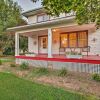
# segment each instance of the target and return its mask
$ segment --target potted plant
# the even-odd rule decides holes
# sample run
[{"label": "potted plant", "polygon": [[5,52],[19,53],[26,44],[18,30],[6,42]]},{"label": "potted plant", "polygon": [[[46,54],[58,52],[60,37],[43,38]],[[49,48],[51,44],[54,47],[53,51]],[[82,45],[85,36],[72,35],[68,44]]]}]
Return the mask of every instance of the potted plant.
[{"label": "potted plant", "polygon": [[36,54],[32,52],[29,52],[25,53],[25,56],[29,56],[34,57],[36,56]]},{"label": "potted plant", "polygon": [[69,58],[76,58],[81,59],[82,58],[82,54],[77,52],[66,52],[66,57]]}]

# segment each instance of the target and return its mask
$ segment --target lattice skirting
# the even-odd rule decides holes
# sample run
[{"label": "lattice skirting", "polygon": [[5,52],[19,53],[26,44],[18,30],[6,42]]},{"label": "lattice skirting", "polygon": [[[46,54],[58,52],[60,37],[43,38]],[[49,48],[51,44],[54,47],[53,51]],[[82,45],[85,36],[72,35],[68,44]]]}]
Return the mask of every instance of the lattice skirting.
[{"label": "lattice skirting", "polygon": [[74,63],[68,62],[61,62],[51,61],[37,60],[32,60],[24,59],[16,58],[16,64],[20,64],[24,62],[28,63],[30,66],[37,67],[44,67],[48,68],[49,66],[49,68],[58,69],[65,68],[70,71],[84,72],[89,73],[100,73],[100,64],[96,64],[82,63],[78,63],[72,62]]}]

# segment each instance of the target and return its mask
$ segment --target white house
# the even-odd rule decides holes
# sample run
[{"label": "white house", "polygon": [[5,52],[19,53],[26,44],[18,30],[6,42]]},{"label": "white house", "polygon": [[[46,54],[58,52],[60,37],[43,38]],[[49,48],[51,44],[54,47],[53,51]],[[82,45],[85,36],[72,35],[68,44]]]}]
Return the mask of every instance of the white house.
[{"label": "white house", "polygon": [[[15,51],[16,63],[20,64],[21,63],[24,61],[24,62],[28,62],[30,65],[35,66],[43,66],[47,67],[52,65],[54,68],[58,68],[65,67],[67,66],[68,70],[72,70],[84,72],[100,72],[100,29],[96,29],[96,28],[95,24],[91,23],[91,24],[78,25],[75,21],[75,14],[74,12],[66,13],[61,13],[59,17],[54,17],[47,15],[44,9],[43,8],[40,8],[32,10],[23,13],[23,16],[27,17],[28,21],[28,25],[21,26],[10,28],[7,30],[11,32],[15,32]],[[24,55],[20,55],[19,44],[19,36],[22,36],[20,35],[28,37],[28,53]],[[78,65],[80,65],[80,69],[77,68]],[[92,68],[94,70],[86,70]],[[88,67],[83,67],[86,65]],[[73,65],[74,63],[74,67],[73,69]]]}]

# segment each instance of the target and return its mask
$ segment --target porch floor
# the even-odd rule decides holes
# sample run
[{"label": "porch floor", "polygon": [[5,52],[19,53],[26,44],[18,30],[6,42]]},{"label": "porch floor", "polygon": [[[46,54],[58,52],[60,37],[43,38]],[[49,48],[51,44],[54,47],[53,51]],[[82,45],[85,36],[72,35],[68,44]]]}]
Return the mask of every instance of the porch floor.
[{"label": "porch floor", "polygon": [[85,63],[96,64],[100,64],[100,56],[82,56],[84,57],[80,59],[76,58],[72,59],[74,58],[68,58],[64,55],[53,55],[53,57],[52,58],[48,58],[48,55],[46,54],[38,54],[37,56],[33,57],[21,55],[22,56],[16,56],[16,58],[21,59],[35,60],[39,60],[50,61],[65,62],[70,62],[81,63]]}]

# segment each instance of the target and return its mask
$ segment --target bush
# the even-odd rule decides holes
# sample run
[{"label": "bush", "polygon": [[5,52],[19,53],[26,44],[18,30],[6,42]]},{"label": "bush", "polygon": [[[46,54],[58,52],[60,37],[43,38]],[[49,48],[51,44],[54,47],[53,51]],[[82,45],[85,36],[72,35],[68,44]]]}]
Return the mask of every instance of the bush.
[{"label": "bush", "polygon": [[61,68],[63,69],[59,70],[59,74],[58,75],[63,77],[67,75],[68,73],[67,69],[65,68]]},{"label": "bush", "polygon": [[49,74],[47,73],[49,72],[47,68],[42,67],[38,69],[37,73],[45,74]]},{"label": "bush", "polygon": [[0,65],[2,65],[2,61],[0,59]]},{"label": "bush", "polygon": [[92,77],[93,80],[98,81],[100,82],[100,74],[93,74]]},{"label": "bush", "polygon": [[25,62],[23,62],[20,66],[21,69],[28,69],[29,68],[29,64]]},{"label": "bush", "polygon": [[10,63],[10,67],[16,67],[16,64],[12,63],[11,65]]}]

